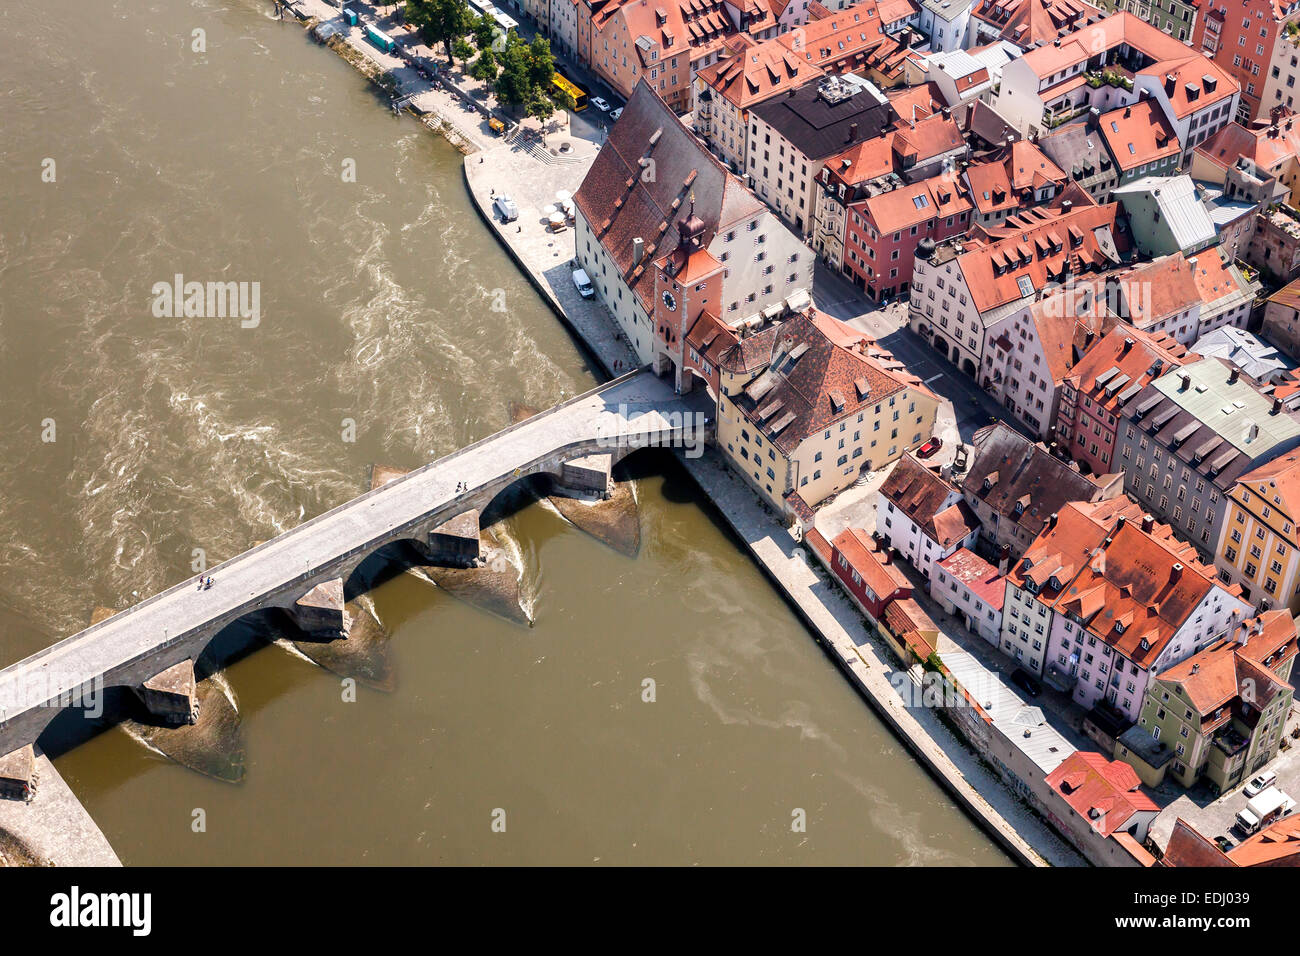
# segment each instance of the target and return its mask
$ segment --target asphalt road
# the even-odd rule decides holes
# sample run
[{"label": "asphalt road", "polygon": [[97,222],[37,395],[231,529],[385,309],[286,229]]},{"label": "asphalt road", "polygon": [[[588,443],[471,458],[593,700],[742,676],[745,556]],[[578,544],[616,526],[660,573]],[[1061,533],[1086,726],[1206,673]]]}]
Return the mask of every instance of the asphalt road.
[{"label": "asphalt road", "polygon": [[1022,425],[969,377],[936,352],[907,326],[907,303],[895,301],[885,308],[874,304],[847,279],[819,261],[814,274],[814,302],[817,308],[870,335],[902,362],[933,391],[951,404],[958,432],[963,442],[969,443],[974,432],[996,419],[1003,420],[1023,433],[1029,434]]}]

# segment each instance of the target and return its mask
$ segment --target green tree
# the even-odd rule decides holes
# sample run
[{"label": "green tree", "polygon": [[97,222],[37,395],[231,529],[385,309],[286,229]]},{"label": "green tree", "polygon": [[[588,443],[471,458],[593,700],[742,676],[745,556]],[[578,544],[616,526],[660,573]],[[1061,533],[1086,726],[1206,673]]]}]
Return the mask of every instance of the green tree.
[{"label": "green tree", "polygon": [[[494,86],[498,101],[511,106],[524,108],[528,115],[538,116],[543,107],[539,100],[546,100],[551,111],[545,114],[549,117],[555,111],[550,99],[552,77],[554,73],[554,60],[548,40],[539,37],[529,44],[512,30],[507,36],[504,48],[495,55],[501,71]],[[567,108],[573,108],[571,100]]]},{"label": "green tree", "polygon": [[418,29],[423,40],[431,46],[442,43],[448,59],[452,60],[454,43],[469,34],[473,20],[472,13],[465,0],[406,0],[405,15],[407,21]]},{"label": "green tree", "polygon": [[545,92],[551,85],[554,72],[554,59],[548,39],[537,35],[528,48],[528,72],[531,85]]},{"label": "green tree", "polygon": [[498,65],[495,56],[490,48],[481,52],[470,66],[469,75],[475,79],[479,80],[490,86],[495,82],[498,74]]},{"label": "green tree", "polygon": [[498,101],[509,106],[525,106],[528,102],[530,93],[533,88],[529,72],[528,45],[512,31],[508,35],[504,49],[500,50],[496,57],[500,67],[500,72],[494,87]]},{"label": "green tree", "polygon": [[452,49],[455,58],[460,60],[463,64],[468,62],[474,55],[475,49],[465,39],[461,38],[454,41]]},{"label": "green tree", "polygon": [[474,20],[471,25],[471,33],[475,47],[481,52],[491,50],[494,42],[499,31],[499,27],[493,19],[484,13]]},{"label": "green tree", "polygon": [[533,86],[530,90],[526,104],[526,112],[528,116],[538,119],[541,126],[542,139],[545,140],[547,123],[555,111],[555,105],[549,96],[541,89]]}]

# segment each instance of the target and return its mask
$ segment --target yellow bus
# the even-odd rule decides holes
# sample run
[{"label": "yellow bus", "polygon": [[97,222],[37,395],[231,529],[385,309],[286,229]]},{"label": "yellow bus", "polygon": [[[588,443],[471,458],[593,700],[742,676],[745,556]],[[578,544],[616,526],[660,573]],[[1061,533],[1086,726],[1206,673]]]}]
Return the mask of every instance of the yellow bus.
[{"label": "yellow bus", "polygon": [[568,94],[572,99],[575,105],[574,112],[583,111],[587,106],[588,95],[586,91],[556,70],[553,74],[552,85],[558,90]]}]

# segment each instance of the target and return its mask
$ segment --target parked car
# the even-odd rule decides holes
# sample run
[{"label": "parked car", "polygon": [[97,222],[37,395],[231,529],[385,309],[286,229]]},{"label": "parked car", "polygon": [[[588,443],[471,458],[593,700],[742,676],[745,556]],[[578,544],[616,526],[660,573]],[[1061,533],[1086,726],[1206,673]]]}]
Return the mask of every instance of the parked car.
[{"label": "parked car", "polygon": [[602,112],[608,112],[611,108],[610,103],[601,97],[595,97],[590,100],[592,105]]},{"label": "parked car", "polygon": [[594,295],[594,289],[586,272],[582,269],[575,269],[572,273],[572,280],[578,292],[585,299],[591,299]]},{"label": "parked car", "polygon": [[1037,697],[1041,692],[1041,687],[1027,672],[1022,669],[1017,669],[1011,676],[1012,682],[1026,693],[1032,697]]},{"label": "parked car", "polygon": [[1235,845],[1233,841],[1225,835],[1219,835],[1214,838],[1214,841],[1220,850],[1226,852]]},{"label": "parked car", "polygon": [[1247,798],[1253,797],[1274,784],[1277,778],[1276,772],[1272,770],[1266,770],[1249,781],[1244,788],[1244,793]]},{"label": "parked car", "polygon": [[623,108],[621,107],[613,110],[610,114],[610,119],[616,122],[621,116],[623,112]]},{"label": "parked car", "polygon": [[935,436],[924,443],[918,450],[918,457],[923,458],[928,458],[937,452],[942,446],[944,441],[939,437]]},{"label": "parked car", "polygon": [[494,198],[493,204],[494,208],[504,223],[509,223],[518,219],[519,213],[517,206],[511,198],[506,194],[502,194]]}]

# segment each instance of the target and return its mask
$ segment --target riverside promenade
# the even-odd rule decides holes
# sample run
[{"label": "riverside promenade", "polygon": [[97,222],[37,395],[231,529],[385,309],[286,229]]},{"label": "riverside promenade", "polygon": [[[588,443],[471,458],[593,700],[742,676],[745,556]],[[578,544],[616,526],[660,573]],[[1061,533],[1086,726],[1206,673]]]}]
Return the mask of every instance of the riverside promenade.
[{"label": "riverside promenade", "polygon": [[[1022,802],[939,717],[933,709],[906,705],[891,683],[897,669],[890,653],[869,631],[859,612],[813,563],[802,546],[733,474],[712,448],[701,459],[680,460],[763,570],[791,603],[819,643],[863,697],[957,802],[1019,863],[1030,866],[1085,866],[1085,860]],[[555,266],[576,256],[574,230],[552,234],[526,220],[525,201],[535,206],[532,181],[521,178],[517,162],[498,149],[465,158],[466,184],[481,215],[545,299],[609,374],[617,362],[636,362],[625,342],[616,334],[613,319],[599,301],[582,299]],[[520,222],[503,226],[491,209],[492,192],[507,189],[520,207]],[[586,165],[564,168],[560,187],[575,193],[585,174]],[[555,180],[549,180],[537,192],[553,196]]]},{"label": "riverside promenade", "polygon": [[0,832],[8,832],[38,863],[62,867],[117,867],[122,865],[105,836],[46,755],[37,748],[35,755],[35,773],[38,783],[36,796],[30,801],[0,799]]}]

